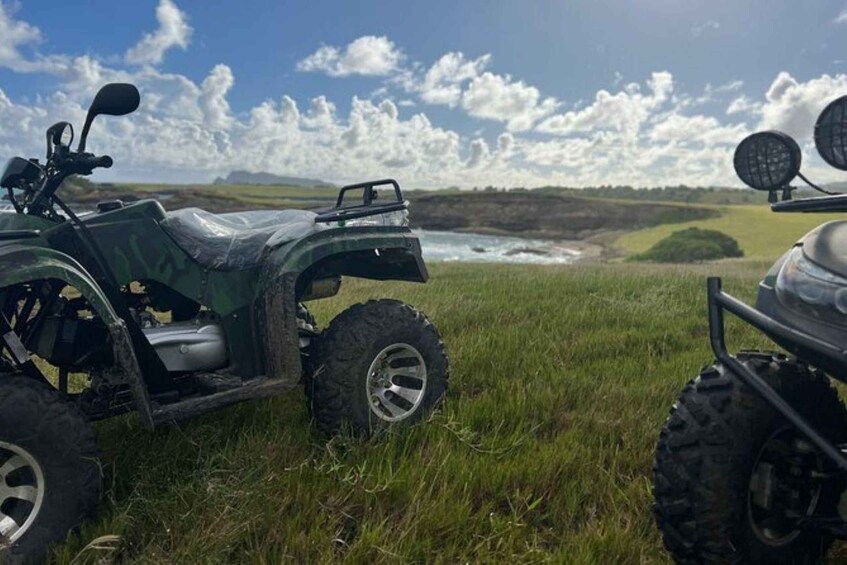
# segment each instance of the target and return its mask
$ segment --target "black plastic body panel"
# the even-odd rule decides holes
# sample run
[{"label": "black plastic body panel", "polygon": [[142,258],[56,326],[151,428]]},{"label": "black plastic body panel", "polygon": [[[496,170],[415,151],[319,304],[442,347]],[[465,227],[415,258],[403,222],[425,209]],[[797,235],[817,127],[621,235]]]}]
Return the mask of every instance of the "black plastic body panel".
[{"label": "black plastic body panel", "polygon": [[847,279],[847,221],[837,220],[823,224],[807,234],[802,240],[803,252],[808,259],[827,270]]}]

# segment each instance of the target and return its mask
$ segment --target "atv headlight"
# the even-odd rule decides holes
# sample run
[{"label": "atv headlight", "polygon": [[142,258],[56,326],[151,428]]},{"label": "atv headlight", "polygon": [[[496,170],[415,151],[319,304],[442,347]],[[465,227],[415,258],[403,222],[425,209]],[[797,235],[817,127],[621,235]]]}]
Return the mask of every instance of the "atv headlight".
[{"label": "atv headlight", "polygon": [[775,287],[777,297],[786,307],[822,321],[844,325],[847,312],[847,280],[822,268],[806,258],[801,246],[797,246],[790,253],[779,272]]}]

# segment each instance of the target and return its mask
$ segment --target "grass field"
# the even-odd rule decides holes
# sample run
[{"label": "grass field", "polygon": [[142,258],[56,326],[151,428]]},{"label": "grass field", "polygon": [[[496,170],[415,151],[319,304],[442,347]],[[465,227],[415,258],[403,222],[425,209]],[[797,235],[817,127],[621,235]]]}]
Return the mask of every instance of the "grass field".
[{"label": "grass field", "polygon": [[[719,230],[737,238],[748,258],[693,266],[650,265],[626,263],[545,267],[451,264],[431,264],[432,281],[426,285],[347,280],[339,297],[310,304],[322,326],[349,304],[375,297],[395,297],[423,308],[442,332],[452,364],[450,389],[444,407],[426,422],[370,441],[339,437],[327,442],[311,430],[301,389],[276,399],[241,405],[150,433],[129,416],[98,425],[106,488],[97,520],[85,526],[80,537],[55,550],[60,563],[91,563],[115,560],[128,563],[339,562],[472,562],[669,563],[651,516],[651,458],[658,431],[680,389],[710,358],[705,315],[705,275],[722,275],[727,289],[750,302],[761,274],[797,237],[829,218],[819,215],[775,215],[763,206],[725,206],[721,218],[650,228],[622,236],[615,243],[629,252],[641,252],[669,233],[692,226]],[[768,346],[761,336],[730,320],[731,348]],[[253,199],[267,187],[237,187],[238,198]],[[292,190],[281,190],[274,198],[298,198]]]},{"label": "grass field", "polygon": [[835,219],[843,219],[843,214],[797,214],[773,213],[767,205],[738,205],[719,207],[722,213],[720,217],[705,220],[674,224],[667,224],[626,234],[617,239],[615,245],[630,253],[641,253],[671,233],[690,227],[718,230],[731,236],[738,240],[746,257],[751,258],[773,260],[786,250],[801,236],[823,222]]},{"label": "grass field", "polygon": [[[337,298],[312,304],[321,325],[350,303],[373,297],[394,297],[411,302],[426,311],[441,330],[452,362],[451,387],[443,409],[427,422],[369,442],[340,437],[326,443],[311,431],[300,389],[277,399],[236,406],[180,425],[147,432],[131,417],[98,425],[106,487],[98,521],[85,526],[81,538],[58,550],[59,562],[88,562],[111,557],[127,562],[256,562],[307,561],[383,562],[552,561],[575,563],[621,563],[668,562],[650,513],[650,463],[657,432],[682,385],[710,359],[704,310],[704,278],[708,272],[724,275],[727,289],[749,300],[765,263],[746,261],[687,267],[630,264],[536,267],[434,264],[429,285],[351,281]],[[759,335],[734,325],[734,347],[764,345]]]}]

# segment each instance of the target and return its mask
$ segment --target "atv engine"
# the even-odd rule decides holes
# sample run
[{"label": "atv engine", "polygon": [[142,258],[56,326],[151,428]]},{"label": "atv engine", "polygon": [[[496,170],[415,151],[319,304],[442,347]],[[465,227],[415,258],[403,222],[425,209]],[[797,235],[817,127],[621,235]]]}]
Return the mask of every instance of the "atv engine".
[{"label": "atv engine", "polygon": [[203,315],[194,320],[183,322],[176,322],[148,328],[142,330],[169,372],[213,371],[225,367],[228,362],[227,344],[222,327],[217,321]]}]

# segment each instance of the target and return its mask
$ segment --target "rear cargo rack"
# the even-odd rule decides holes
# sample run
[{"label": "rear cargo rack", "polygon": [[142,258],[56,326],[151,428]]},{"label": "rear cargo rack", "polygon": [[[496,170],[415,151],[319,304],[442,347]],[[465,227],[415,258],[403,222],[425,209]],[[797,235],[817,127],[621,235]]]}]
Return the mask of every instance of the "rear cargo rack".
[{"label": "rear cargo rack", "polygon": [[[397,181],[393,179],[384,179],[348,185],[341,188],[338,195],[335,207],[322,212],[315,218],[315,222],[333,222],[359,218],[408,209],[408,202],[404,200],[400,187]],[[384,203],[376,203],[377,197],[376,186],[393,186],[394,200]],[[348,192],[362,190],[362,198],[360,203],[344,206],[344,199]]]}]

